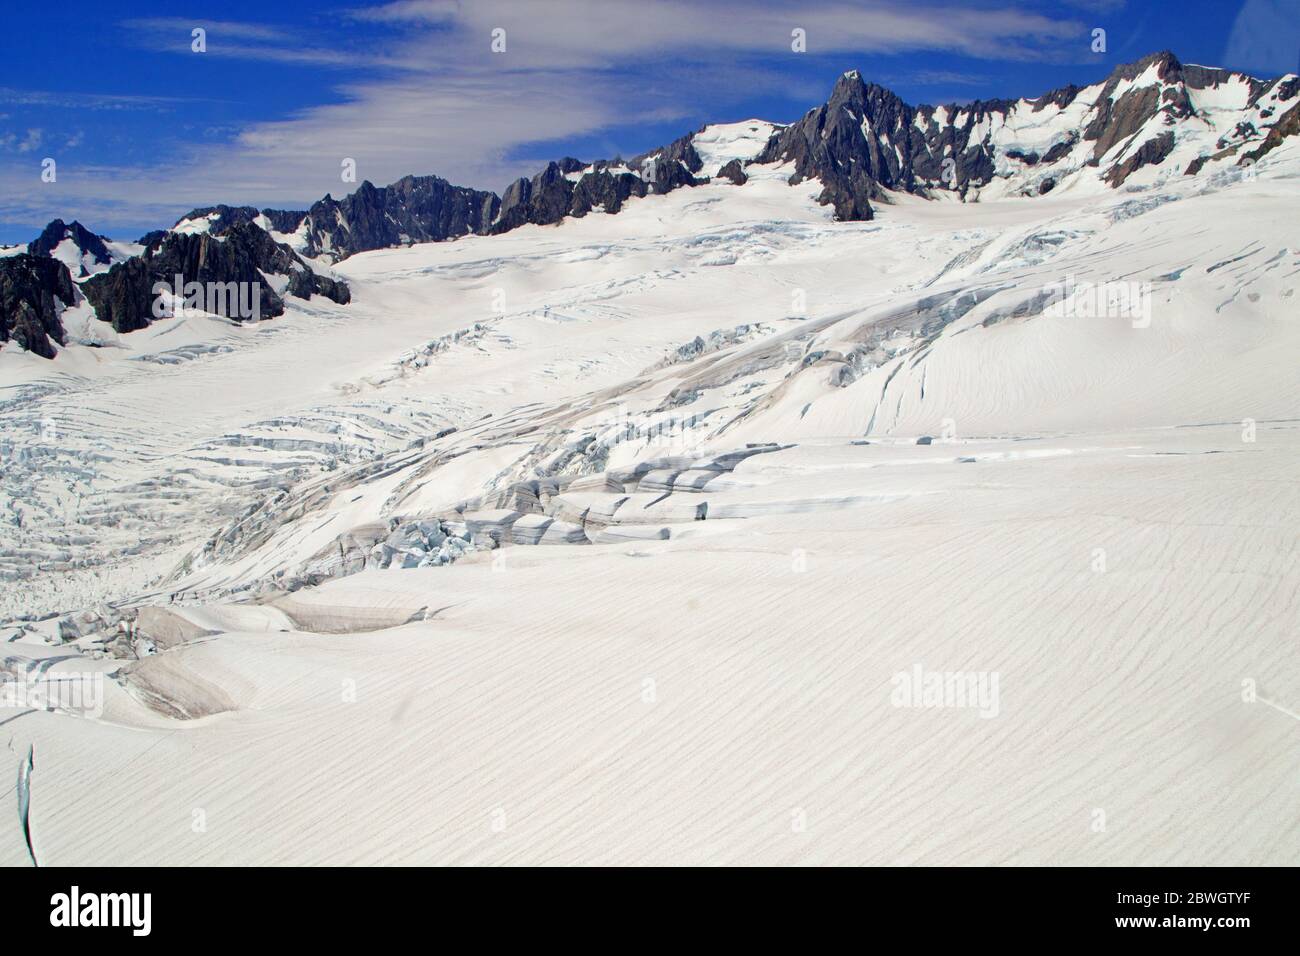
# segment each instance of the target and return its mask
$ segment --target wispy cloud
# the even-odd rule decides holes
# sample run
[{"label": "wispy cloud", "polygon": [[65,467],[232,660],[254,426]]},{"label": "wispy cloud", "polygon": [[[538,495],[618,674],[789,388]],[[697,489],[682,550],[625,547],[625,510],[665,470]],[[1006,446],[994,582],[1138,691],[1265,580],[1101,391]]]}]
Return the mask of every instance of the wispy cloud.
[{"label": "wispy cloud", "polygon": [[978,85],[988,82],[988,77],[982,75],[941,70],[922,70],[913,73],[888,77],[889,82],[899,85],[936,86],[965,85]]},{"label": "wispy cloud", "polygon": [[461,62],[487,58],[494,30],[505,30],[506,51],[499,66],[505,69],[555,69],[606,68],[634,61],[674,60],[717,54],[781,55],[791,53],[792,30],[804,30],[809,53],[883,54],[922,50],[947,50],[969,56],[1003,59],[1035,59],[1057,55],[1059,44],[1083,34],[1084,24],[1042,15],[1011,4],[1002,7],[923,3],[839,2],[696,3],[683,0],[538,0],[525,4],[495,0],[456,4],[426,0],[402,0],[355,15],[375,21],[437,26],[406,44],[407,65],[418,63],[431,41]]},{"label": "wispy cloud", "polygon": [[[206,29],[209,53],[315,64],[383,65],[398,70],[433,73],[475,64],[505,71],[605,69],[637,61],[682,60],[722,54],[777,55],[791,53],[792,31],[802,30],[808,53],[890,54],[920,50],[946,50],[969,56],[1003,59],[1038,59],[1058,55],[1060,43],[1081,36],[1085,24],[1036,13],[1015,5],[973,7],[959,3],[900,3],[883,0],[724,2],[704,4],[675,0],[536,0],[525,4],[510,0],[399,0],[379,6],[344,12],[344,18],[403,29],[386,54],[374,55],[305,42],[302,34],[263,24],[168,17],[133,19],[122,24],[159,49],[189,52],[193,27]],[[1082,3],[1105,4],[1114,0],[1078,0]]]},{"label": "wispy cloud", "polygon": [[22,106],[63,109],[108,110],[157,110],[182,102],[195,102],[184,98],[148,95],[118,95],[98,93],[74,93],[16,89],[8,87],[0,87],[0,103]]},{"label": "wispy cloud", "polygon": [[244,40],[275,42],[291,42],[294,36],[291,32],[279,27],[255,23],[183,17],[152,17],[123,20],[121,25],[128,30],[140,31],[155,36],[173,36],[187,47],[191,44],[192,32],[196,27],[222,37]]},{"label": "wispy cloud", "polygon": [[1104,15],[1115,13],[1125,8],[1128,0],[1063,0],[1067,5],[1093,14]]},{"label": "wispy cloud", "polygon": [[350,11],[346,14],[353,19],[372,22],[393,23],[445,23],[456,19],[461,13],[461,4],[455,0],[397,0],[397,2],[388,3],[376,8],[364,8]]},{"label": "wispy cloud", "polygon": [[[124,25],[142,47],[189,57],[191,29],[207,29],[207,55],[274,62],[314,80],[322,67],[366,75],[321,90],[331,101],[273,121],[248,124],[222,144],[178,144],[153,168],[60,166],[58,187],[0,203],[0,218],[46,218],[55,207],[112,228],[114,221],[138,222],[161,207],[175,211],[214,202],[303,206],[324,193],[351,190],[338,176],[342,159],[355,159],[359,177],[386,184],[408,173],[435,173],[466,185],[501,190],[513,177],[535,171],[544,145],[582,137],[614,143],[623,129],[697,116],[703,98],[713,108],[765,91],[810,106],[827,91],[799,87],[788,69],[793,30],[805,31],[809,55],[836,55],[845,67],[864,66],[870,56],[938,50],[972,58],[1037,60],[1059,58],[1086,35],[1085,24],[990,0],[977,9],[958,3],[821,0],[709,3],[633,0],[475,0],[398,0],[380,6],[317,16],[307,28],[172,17],[133,19]],[[935,72],[916,82],[953,85],[979,82],[956,70]],[[95,108],[142,108],[151,99],[100,97]],[[493,52],[494,30],[504,30],[505,52]],[[50,105],[70,99],[50,93]]]},{"label": "wispy cloud", "polygon": [[22,153],[29,153],[39,148],[44,140],[44,131],[39,128],[28,128],[24,134],[9,133],[0,135],[0,149]]},{"label": "wispy cloud", "polygon": [[1226,62],[1239,64],[1268,73],[1300,73],[1300,0],[1246,0],[1239,10],[1227,40],[1224,56]]},{"label": "wispy cloud", "polygon": [[[155,17],[125,20],[119,25],[142,48],[191,56],[197,55],[315,66],[350,68],[392,65],[383,57],[343,47],[306,43],[302,33],[264,24],[196,18],[170,17]],[[204,30],[202,51],[195,51],[194,29]]]}]

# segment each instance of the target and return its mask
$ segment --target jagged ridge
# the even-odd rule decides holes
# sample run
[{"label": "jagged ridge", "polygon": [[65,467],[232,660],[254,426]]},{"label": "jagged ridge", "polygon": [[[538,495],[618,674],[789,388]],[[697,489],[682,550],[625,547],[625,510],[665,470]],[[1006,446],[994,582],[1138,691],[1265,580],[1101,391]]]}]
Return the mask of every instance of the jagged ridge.
[{"label": "jagged ridge", "polygon": [[[1093,170],[1103,184],[1117,189],[1141,168],[1160,165],[1176,154],[1187,129],[1203,134],[1210,125],[1194,103],[1196,94],[1238,84],[1245,101],[1233,129],[1188,156],[1185,174],[1197,175],[1208,162],[1237,156],[1239,164],[1254,162],[1297,131],[1296,97],[1300,79],[1291,75],[1266,82],[1234,71],[1183,64],[1167,50],[1118,67],[1102,82],[1091,87],[1064,86],[1033,99],[998,99],[940,106],[911,106],[885,87],[865,81],[856,70],[841,75],[828,100],[789,126],[777,127],[765,145],[747,160],[733,159],[713,172],[738,186],[747,182],[746,164],[789,164],[791,185],[817,179],[823,187],[817,199],[841,220],[870,220],[873,202],[887,202],[891,191],[928,196],[947,190],[970,202],[992,187],[1004,195],[1042,195]],[[509,185],[503,195],[457,186],[437,176],[408,176],[383,188],[366,181],[342,200],[328,195],[304,211],[219,205],[192,210],[171,229],[142,236],[145,253],[82,283],[100,318],[125,332],[148,325],[152,283],[180,274],[201,281],[255,281],[259,272],[289,275],[288,294],[348,301],[347,285],[315,272],[301,257],[338,261],[361,251],[475,235],[495,235],[529,224],[547,225],[598,211],[617,214],[628,200],[710,182],[694,140],[708,127],[630,160],[604,160],[586,164],[569,156]],[[52,272],[15,267],[11,305],[6,305],[5,334],[45,355],[62,332],[55,315],[42,310],[64,286]],[[29,248],[30,255],[47,257],[67,238],[98,265],[112,260],[103,240],[80,225],[54,220]],[[278,315],[284,310],[280,297],[271,292],[263,314]],[[38,293],[31,281],[48,281]]]}]

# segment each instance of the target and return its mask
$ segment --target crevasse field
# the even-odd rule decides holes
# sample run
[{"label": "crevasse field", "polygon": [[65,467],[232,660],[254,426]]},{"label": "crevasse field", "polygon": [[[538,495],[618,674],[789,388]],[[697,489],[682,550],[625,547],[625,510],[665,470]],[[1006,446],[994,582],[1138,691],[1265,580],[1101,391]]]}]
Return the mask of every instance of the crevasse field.
[{"label": "crevasse field", "polygon": [[[6,711],[1,726],[12,769],[32,758],[24,780],[0,796],[0,862],[30,864],[17,802],[28,803],[32,853],[40,864],[524,863],[1284,864],[1299,856],[1300,427],[1299,154],[1294,137],[1253,170],[1185,178],[1147,167],[1119,191],[1080,183],[1034,199],[924,200],[899,194],[868,223],[839,223],[780,167],[751,167],[743,188],[723,181],[633,201],[619,214],[353,256],[334,267],[353,289],[351,306],[291,300],[286,315],[245,328],[206,313],[170,319],[128,336],[68,312],[68,332],[103,347],[66,349],[54,364],[10,348],[0,354],[3,466],[0,619],[35,618],[111,602],[136,610],[137,660],[106,654],[102,638],[59,641],[59,617],[6,627],[5,670],[26,676],[103,672],[101,712]],[[898,677],[918,670],[996,677],[996,706],[901,706]],[[709,168],[757,153],[771,128],[757,121],[712,128],[695,141]]]}]

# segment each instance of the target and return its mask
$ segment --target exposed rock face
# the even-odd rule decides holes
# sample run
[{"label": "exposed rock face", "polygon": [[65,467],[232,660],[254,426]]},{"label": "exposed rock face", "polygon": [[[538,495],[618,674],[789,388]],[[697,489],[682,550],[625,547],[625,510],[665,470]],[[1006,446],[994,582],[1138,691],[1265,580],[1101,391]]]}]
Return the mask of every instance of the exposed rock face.
[{"label": "exposed rock face", "polygon": [[[1119,187],[1135,169],[1164,162],[1177,142],[1162,134],[1183,121],[1196,119],[1190,91],[1243,80],[1252,103],[1275,88],[1282,100],[1296,95],[1294,79],[1264,82],[1225,70],[1182,65],[1172,53],[1160,52],[1117,68],[1101,83],[1087,88],[1069,85],[1026,100],[997,99],[942,106],[910,106],[892,92],[851,72],[840,77],[827,101],[790,126],[778,130],[751,163],[793,163],[792,184],[815,179],[823,186],[817,199],[842,220],[870,220],[874,201],[887,201],[887,191],[955,191],[965,199],[1012,170],[1035,170],[1019,187],[1021,195],[1043,195],[1086,164],[1110,164],[1097,174]],[[383,188],[364,181],[353,194],[337,200],[328,195],[306,212],[219,206],[191,211],[187,219],[216,215],[214,230],[239,222],[269,222],[276,232],[291,233],[305,226],[304,255],[338,260],[362,251],[471,235],[498,234],[529,224],[548,225],[596,211],[618,213],[629,199],[705,183],[692,134],[632,159],[584,163],[570,157],[552,163],[532,177],[515,180],[502,195],[455,186],[436,176],[408,177]],[[1024,126],[1024,114],[1057,113],[1074,105],[1085,94],[1090,108],[1061,128],[1052,142],[1035,149],[1021,149],[998,135],[1017,116]],[[741,186],[748,180],[742,160],[731,160],[718,170],[719,177]]]},{"label": "exposed rock face", "polygon": [[554,224],[569,216],[580,217],[598,209],[608,213],[618,213],[628,198],[665,193],[683,186],[695,186],[709,180],[695,177],[703,165],[688,136],[677,140],[662,149],[641,155],[625,164],[615,161],[602,161],[588,165],[570,157],[548,164],[547,168],[531,179],[519,179],[508,187],[501,201],[500,214],[489,230],[493,234],[505,232],[525,224]]},{"label": "exposed rock face", "polygon": [[313,294],[319,294],[338,304],[349,304],[351,300],[350,289],[345,282],[325,276],[305,268],[291,272],[287,292],[294,297],[309,300]]},{"label": "exposed rock face", "polygon": [[871,220],[871,200],[882,198],[884,188],[915,192],[930,187],[964,190],[968,185],[985,183],[994,173],[993,151],[984,141],[972,141],[974,130],[986,128],[988,115],[1006,112],[1010,101],[978,101],[959,108],[911,107],[887,89],[873,83],[867,84],[856,71],[842,75],[826,104],[809,112],[802,120],[774,135],[755,162],[794,162],[793,184],[816,178],[825,186],[817,201],[832,206],[840,220]]},{"label": "exposed rock face", "polygon": [[238,223],[252,223],[264,226],[263,219],[272,231],[290,233],[296,230],[306,215],[306,211],[278,210],[269,208],[260,210],[250,206],[233,207],[220,204],[215,206],[196,208],[181,218],[180,222],[212,218],[212,227],[216,230],[227,228]]},{"label": "exposed rock face", "polygon": [[0,258],[0,342],[13,341],[23,348],[48,359],[53,359],[56,354],[50,339],[61,345],[66,343],[65,331],[59,316],[58,301],[67,307],[75,304],[76,292],[67,268],[60,262],[45,256],[19,255]]},{"label": "exposed rock face", "polygon": [[501,203],[494,193],[454,186],[437,176],[408,176],[386,187],[376,187],[367,181],[349,196],[337,201],[328,195],[309,209],[306,254],[313,256],[328,254],[338,259],[363,251],[418,242],[440,241],[485,231],[495,218]]},{"label": "exposed rock face", "polygon": [[531,178],[521,178],[510,185],[503,195],[455,186],[436,176],[408,177],[383,188],[364,181],[355,192],[339,201],[328,195],[307,212],[307,255],[341,259],[358,252],[418,242],[441,241],[467,235],[499,234],[526,224],[552,224],[598,210],[615,214],[631,196],[641,197],[708,181],[694,176],[703,165],[688,136],[625,163],[618,161],[585,164],[571,157],[553,163]]},{"label": "exposed rock face", "polygon": [[732,159],[720,168],[718,172],[718,177],[729,180],[736,185],[743,185],[748,179],[747,175],[743,170],[741,162],[737,159]]},{"label": "exposed rock face", "polygon": [[869,200],[878,195],[880,186],[903,181],[896,154],[885,155],[880,148],[879,132],[906,127],[912,110],[891,92],[877,85],[864,83],[856,71],[844,74],[837,82],[827,103],[810,111],[800,121],[774,135],[757,159],[758,163],[793,162],[795,169],[790,178],[791,185],[817,178],[825,186],[817,201],[834,207],[837,218],[845,220],[870,220],[873,215]]},{"label": "exposed rock face", "polygon": [[152,230],[136,240],[136,243],[147,248],[157,247],[171,234],[169,230],[160,229],[158,230]]},{"label": "exposed rock face", "polygon": [[89,281],[83,291],[95,309],[97,318],[110,323],[117,332],[129,332],[147,327],[152,319],[153,286],[155,279],[150,266],[152,249],[147,249],[143,256],[131,258]]},{"label": "exposed rock face", "polygon": [[703,162],[694,148],[692,135],[687,135],[675,141],[662,149],[639,157],[634,161],[651,182],[653,193],[664,193],[682,186],[693,186],[708,182],[707,178],[696,178],[695,174],[702,170]]},{"label": "exposed rock face", "polygon": [[1128,159],[1110,169],[1106,176],[1106,181],[1115,187],[1123,183],[1131,173],[1144,166],[1162,162],[1172,152],[1174,145],[1174,135],[1171,130],[1143,143]]},{"label": "exposed rock face", "polygon": [[344,283],[315,274],[290,248],[273,240],[266,231],[248,221],[237,221],[221,231],[198,234],[172,234],[140,255],[84,282],[82,288],[100,319],[111,323],[116,331],[127,332],[143,328],[154,318],[155,284],[160,282],[172,287],[178,275],[184,283],[195,282],[224,286],[235,282],[255,291],[242,296],[224,295],[204,304],[208,310],[235,319],[247,318],[247,304],[256,295],[257,313],[266,318],[283,314],[285,304],[266,279],[272,275],[288,276],[287,293],[305,299],[317,293],[342,304],[350,301],[350,292]]},{"label": "exposed rock face", "polygon": [[567,158],[559,162],[551,162],[545,169],[530,180],[522,177],[507,188],[501,201],[499,217],[491,226],[491,231],[497,233],[506,231],[528,223],[548,224],[557,222],[569,213],[575,185],[566,175],[581,169],[582,165],[577,159]]},{"label": "exposed rock face", "polygon": [[[1110,186],[1119,187],[1136,169],[1162,163],[1175,149],[1174,127],[1197,118],[1192,93],[1230,83],[1244,83],[1251,107],[1272,92],[1282,101],[1297,95],[1295,78],[1266,82],[1230,71],[1182,64],[1166,50],[1119,67],[1098,87],[1067,86],[1031,100],[993,100],[943,106],[908,106],[886,88],[864,82],[856,71],[842,75],[827,103],[775,134],[755,162],[793,162],[792,184],[815,178],[824,185],[818,202],[833,206],[838,219],[871,219],[871,202],[884,200],[886,189],[926,194],[933,190],[953,190],[963,196],[1015,171],[1042,168],[1043,172],[1025,178],[1023,193],[1042,195],[1081,166],[1109,164],[1098,173]],[[1003,144],[1014,138],[998,136],[1015,115],[1069,108],[1086,91],[1092,105],[1079,124],[1061,126],[1052,144],[1040,152]],[[1259,137],[1253,123],[1243,122],[1235,134],[1240,141]],[[1227,142],[1219,142],[1220,150],[1233,149]],[[1187,170],[1198,172],[1203,160]]]},{"label": "exposed rock face", "polygon": [[1297,135],[1300,131],[1300,102],[1285,112],[1272,127],[1262,143],[1256,148],[1246,153],[1240,163],[1255,162],[1279,146],[1286,137]]},{"label": "exposed rock face", "polygon": [[[63,242],[70,239],[83,256],[88,256],[96,263],[106,265],[112,263],[112,257],[104,242],[104,237],[93,234],[77,221],[67,224],[60,219],[55,219],[47,225],[39,237],[28,245],[28,254],[35,256],[51,256],[56,248]],[[81,267],[78,272],[79,277],[88,274],[85,268]]]},{"label": "exposed rock face", "polygon": [[606,169],[597,169],[583,175],[574,186],[569,207],[569,215],[581,217],[595,210],[601,210],[607,213],[618,213],[629,198],[645,196],[650,189],[643,179],[631,172],[612,172]]},{"label": "exposed rock face", "polygon": [[1153,67],[1161,81],[1173,83],[1179,80],[1180,63],[1170,53],[1158,53],[1119,67],[1110,75],[1102,89],[1092,120],[1084,131],[1083,139],[1094,142],[1092,160],[1098,163],[1111,148],[1136,134],[1159,111],[1163,110],[1170,119],[1187,117],[1192,111],[1184,89],[1153,85],[1130,88],[1116,99],[1115,94],[1121,83],[1132,83]]},{"label": "exposed rock face", "polygon": [[[1089,87],[1065,86],[1036,98],[911,107],[885,87],[865,82],[856,71],[841,75],[828,100],[789,127],[779,127],[751,160],[729,159],[716,175],[739,186],[747,182],[746,164],[789,163],[792,185],[815,179],[822,185],[817,199],[842,220],[871,220],[874,202],[887,202],[891,190],[928,195],[940,189],[974,200],[989,186],[995,195],[1044,195],[1076,175],[1093,175],[1118,188],[1137,170],[1163,164],[1173,154],[1193,176],[1209,162],[1237,155],[1239,164],[1259,159],[1300,127],[1295,99],[1300,93],[1300,77],[1264,81],[1226,70],[1185,65],[1167,50],[1117,68],[1104,80]],[[350,301],[347,285],[315,272],[300,256],[338,260],[362,251],[476,235],[500,234],[528,224],[547,225],[595,212],[618,213],[629,199],[708,182],[694,133],[635,158],[584,163],[570,156],[510,185],[503,195],[455,186],[436,176],[409,176],[383,188],[364,181],[355,192],[339,200],[327,195],[305,212],[219,205],[191,210],[181,231],[155,231],[141,238],[144,254],[84,281],[83,288],[101,316],[121,332],[145,327],[152,317],[152,287],[157,281],[256,282],[273,274],[287,277],[284,293],[304,298],[319,293],[339,303]],[[1180,145],[1198,130],[1223,131],[1197,112],[1197,92],[1235,84],[1248,103],[1237,122],[1194,157]],[[113,259],[103,241],[78,224],[55,220],[28,249],[43,258],[70,238],[83,253],[74,279],[84,279],[86,260],[100,267]],[[5,325],[50,354],[51,313],[32,299],[20,317],[16,304],[4,314]],[[262,315],[281,314],[283,302],[267,285],[263,290]],[[292,248],[276,243],[265,230],[294,235]],[[714,140],[700,139],[705,155],[718,156]],[[1036,129],[1027,146],[1019,136],[1026,129]]]}]

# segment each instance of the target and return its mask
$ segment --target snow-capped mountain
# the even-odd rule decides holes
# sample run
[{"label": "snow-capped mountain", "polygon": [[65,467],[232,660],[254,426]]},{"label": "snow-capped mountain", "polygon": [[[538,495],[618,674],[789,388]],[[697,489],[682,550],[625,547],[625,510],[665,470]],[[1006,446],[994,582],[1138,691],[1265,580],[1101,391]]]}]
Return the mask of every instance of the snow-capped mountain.
[{"label": "snow-capped mountain", "polygon": [[[38,687],[75,672],[103,678],[96,714],[36,710],[6,724],[15,754],[37,750],[30,843],[0,827],[0,863],[609,862],[1267,864],[1294,861],[1297,756],[1286,688],[1299,686],[1296,485],[1300,164],[1295,77],[1266,82],[1157,55],[1091,86],[1021,101],[913,108],[852,73],[798,123],[716,123],[641,158],[559,162],[498,196],[415,178],[300,211],[197,208],[110,269],[75,278],[61,260],[22,249],[0,259],[0,304],[17,347],[0,348],[0,631],[4,672]],[[206,309],[155,317],[140,297],[168,274],[270,284],[282,311],[274,323],[237,323]],[[918,668],[998,678],[1003,695],[961,710],[894,693]],[[198,806],[213,824],[201,833],[186,826]]]},{"label": "snow-capped mountain", "polygon": [[[261,317],[275,317],[284,313],[283,295],[292,295],[305,300],[317,293],[343,305],[351,298],[345,284],[318,272],[284,244],[276,242],[267,231],[251,221],[234,220],[217,232],[180,230],[154,237],[142,254],[80,284],[99,321],[110,323],[116,332],[128,332],[147,327],[152,320],[155,283],[174,284],[178,275],[186,282],[258,284],[260,296],[258,309]],[[237,312],[228,301],[218,314],[234,318]]]},{"label": "snow-capped mountain", "polygon": [[978,101],[962,105],[910,107],[885,88],[864,81],[856,71],[842,76],[829,101],[774,137],[755,161],[794,163],[794,180],[817,179],[826,187],[820,200],[833,204],[840,219],[871,219],[870,201],[888,201],[888,190],[930,195],[950,190],[968,201],[1018,195],[1035,196],[1057,189],[1084,191],[1120,187],[1140,168],[1156,167],[1148,181],[1198,173],[1208,162],[1253,162],[1267,153],[1270,130],[1296,121],[1300,80],[1295,75],[1264,81],[1234,71],[1181,64],[1172,53],[1162,51],[1116,69],[1105,81],[1082,88],[1067,86],[1033,99]]},{"label": "snow-capped mountain", "polygon": [[1082,88],[1068,85],[1035,98],[914,107],[854,70],[841,76],[827,101],[788,127],[757,120],[735,125],[749,132],[722,162],[705,162],[718,127],[710,126],[634,158],[586,163],[569,157],[553,163],[530,179],[516,180],[502,195],[457,187],[437,177],[407,177],[384,188],[367,183],[340,201],[327,196],[306,212],[222,208],[191,212],[176,228],[189,228],[202,217],[227,222],[263,217],[302,253],[336,261],[361,251],[476,234],[498,234],[528,223],[549,224],[597,211],[615,215],[628,199],[699,184],[720,176],[741,185],[746,165],[791,164],[791,183],[814,179],[825,187],[818,201],[832,205],[840,220],[870,220],[872,201],[886,201],[893,190],[929,196],[953,193],[968,201],[1015,195],[1037,196],[1055,189],[1118,188],[1142,167],[1160,167],[1160,176],[1195,175],[1208,163],[1254,161],[1263,156],[1298,118],[1300,79],[1293,75],[1264,81],[1239,72],[1183,64],[1167,50],[1117,68],[1104,81]]},{"label": "snow-capped mountain", "polygon": [[0,259],[0,344],[12,341],[25,350],[46,359],[54,359],[56,352],[52,343],[66,344],[66,335],[60,317],[63,308],[73,305],[77,302],[75,288],[65,264],[49,256],[35,256],[25,253]]},{"label": "snow-capped mountain", "polygon": [[27,253],[34,256],[48,256],[63,263],[73,278],[85,278],[139,253],[139,245],[114,243],[106,237],[93,234],[77,221],[67,224],[58,218],[47,225],[39,237],[27,245]]},{"label": "snow-capped mountain", "polygon": [[[135,247],[108,244],[79,225],[54,221],[26,252],[58,258],[83,285],[97,318],[121,333],[146,327],[152,316],[154,282],[182,275],[185,281],[244,282],[267,280],[267,317],[282,314],[281,294],[307,298],[316,292],[346,302],[346,290],[328,266],[365,251],[479,235],[498,235],[528,224],[547,225],[596,213],[618,214],[629,201],[722,179],[742,187],[752,166],[786,169],[791,186],[811,179],[822,185],[817,202],[831,206],[840,221],[869,221],[874,206],[899,193],[973,201],[1061,192],[1091,192],[1122,187],[1141,171],[1143,185],[1253,164],[1296,130],[1300,79],[1293,75],[1266,81],[1233,71],[1182,64],[1166,51],[1120,67],[1099,84],[1058,89],[1033,99],[981,101],[960,105],[914,107],[853,71],[841,76],[827,102],[787,127],[756,120],[723,128],[710,126],[640,156],[587,163],[569,157],[509,186],[502,195],[456,186],[436,176],[409,176],[382,188],[366,182],[340,201],[328,195],[305,211],[216,206],[190,211],[169,230],[150,233]],[[21,341],[38,341],[37,354],[54,354],[53,346],[33,336],[30,317]],[[7,339],[18,318],[9,312],[0,331]],[[40,326],[54,328],[58,316],[45,317]],[[719,152],[720,135],[734,147]]]}]

